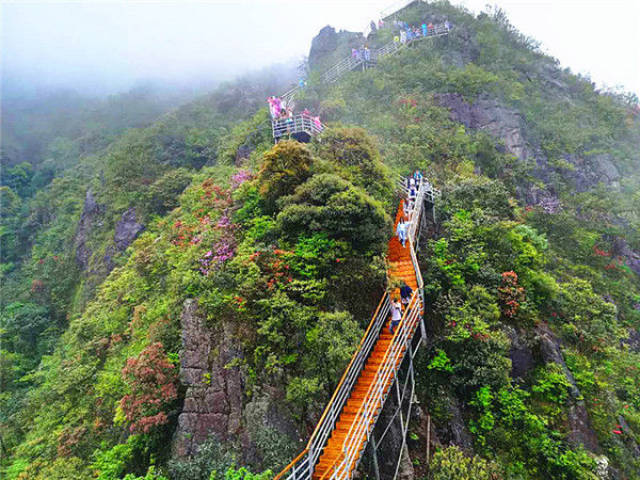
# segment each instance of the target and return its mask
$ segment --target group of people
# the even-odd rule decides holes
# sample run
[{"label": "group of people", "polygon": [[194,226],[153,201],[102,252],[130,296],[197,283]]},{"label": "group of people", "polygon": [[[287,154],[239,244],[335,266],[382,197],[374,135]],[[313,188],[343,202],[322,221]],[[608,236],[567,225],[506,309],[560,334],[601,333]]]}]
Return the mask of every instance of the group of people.
[{"label": "group of people", "polygon": [[286,106],[280,98],[275,96],[270,96],[267,100],[269,107],[271,116],[273,120],[284,118],[288,116],[293,116],[293,113],[291,109],[286,107]]},{"label": "group of people", "polygon": [[[272,96],[267,99],[272,119],[278,130],[279,136],[290,133],[295,121],[294,119],[295,115],[293,109],[290,105],[286,105],[279,97]],[[317,131],[322,131],[323,127],[319,116],[313,116],[309,110],[306,107],[300,114],[302,118],[303,122],[308,122],[309,124],[314,126]]]},{"label": "group of people", "polygon": [[[407,236],[413,213],[417,196],[418,190],[423,181],[427,181],[420,170],[416,170],[412,175],[408,176],[405,180],[405,185],[407,194],[403,204],[403,215],[396,228],[396,233],[400,242],[404,248],[406,248]],[[394,334],[395,330],[402,318],[403,309],[408,307],[413,291],[404,281],[400,289],[400,299],[396,298],[392,299],[390,308],[391,318],[389,329],[390,333]]]},{"label": "group of people", "polygon": [[[410,26],[405,22],[397,21],[397,25],[400,29],[399,35],[394,36],[394,42],[397,43],[405,44],[412,41],[417,38],[430,36],[435,34],[436,27],[431,22],[422,24],[421,26]],[[448,31],[450,30],[451,26],[448,20],[444,22],[444,28]]]},{"label": "group of people", "polygon": [[411,219],[414,208],[418,190],[423,180],[423,176],[421,170],[416,170],[414,173],[406,178],[405,184],[407,195],[403,203],[403,216],[398,223],[396,229],[396,233],[400,242],[404,248],[406,248],[407,234],[411,223]]},{"label": "group of people", "polygon": [[365,45],[359,49],[353,48],[352,49],[351,54],[352,58],[359,60],[363,60],[367,62],[371,61],[371,52],[367,45]]}]

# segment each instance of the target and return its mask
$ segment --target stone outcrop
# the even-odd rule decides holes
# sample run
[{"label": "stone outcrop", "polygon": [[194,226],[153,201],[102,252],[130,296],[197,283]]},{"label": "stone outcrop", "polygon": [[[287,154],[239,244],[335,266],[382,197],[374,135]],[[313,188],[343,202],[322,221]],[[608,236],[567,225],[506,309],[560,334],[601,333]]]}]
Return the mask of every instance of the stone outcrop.
[{"label": "stone outcrop", "polygon": [[566,378],[570,385],[570,403],[568,414],[569,431],[568,438],[569,442],[573,445],[577,445],[581,444],[589,450],[596,453],[600,451],[600,447],[596,436],[591,426],[585,404],[575,380],[571,372],[566,365],[560,346],[560,341],[553,333],[546,324],[541,323],[535,328],[540,342],[540,351],[542,358],[545,363],[554,363],[560,366]]},{"label": "stone outcrop", "polygon": [[127,248],[144,229],[142,224],[137,222],[136,212],[135,207],[131,207],[122,214],[120,219],[115,227],[114,240],[116,246],[118,250],[123,251]]},{"label": "stone outcrop", "polygon": [[565,174],[569,178],[573,181],[575,188],[577,192],[583,192],[591,189],[599,183],[603,183],[618,189],[621,175],[614,163],[610,154],[599,154],[584,158],[576,155],[566,155],[564,159],[576,167],[574,170]]},{"label": "stone outcrop", "polygon": [[337,32],[333,27],[327,25],[321,29],[317,36],[313,38],[308,59],[310,69],[319,68],[321,71],[331,66],[345,57],[350,55],[352,46],[358,48],[362,46],[365,41],[361,33],[344,31]]},{"label": "stone outcrop", "polygon": [[101,225],[100,219],[104,211],[104,207],[97,202],[91,189],[89,188],[86,193],[83,209],[76,231],[74,239],[76,261],[83,271],[87,270],[92,253],[87,244],[91,233],[95,225]]},{"label": "stone outcrop", "polygon": [[612,254],[615,256],[619,256],[623,257],[627,266],[638,275],[640,275],[640,253],[633,250],[623,238],[618,237],[614,239],[612,247]]},{"label": "stone outcrop", "polygon": [[309,55],[309,64],[311,68],[322,58],[332,54],[336,49],[338,45],[338,35],[334,28],[328,25],[321,29],[317,36],[313,38]]},{"label": "stone outcrop", "polygon": [[196,453],[199,446],[212,434],[223,440],[235,437],[240,433],[243,403],[243,379],[239,368],[228,365],[234,360],[241,357],[241,352],[235,347],[237,343],[233,338],[233,330],[230,325],[223,325],[215,330],[206,325],[206,319],[199,314],[196,300],[190,299],[185,301],[181,317],[182,335],[182,349],[180,353],[180,381],[186,391],[183,409],[179,416],[173,444],[174,455],[178,457],[190,456]]},{"label": "stone outcrop", "polygon": [[535,366],[535,360],[532,350],[528,344],[524,332],[509,326],[507,333],[511,342],[511,346],[509,355],[512,363],[511,377],[515,379],[524,379],[527,375]]},{"label": "stone outcrop", "polygon": [[483,130],[487,132],[498,139],[502,140],[507,151],[524,161],[533,156],[533,151],[524,138],[524,120],[521,114],[505,107],[496,100],[486,96],[481,96],[472,104],[468,102],[459,94],[437,94],[434,98],[438,104],[449,109],[451,119],[463,124],[467,128]]}]

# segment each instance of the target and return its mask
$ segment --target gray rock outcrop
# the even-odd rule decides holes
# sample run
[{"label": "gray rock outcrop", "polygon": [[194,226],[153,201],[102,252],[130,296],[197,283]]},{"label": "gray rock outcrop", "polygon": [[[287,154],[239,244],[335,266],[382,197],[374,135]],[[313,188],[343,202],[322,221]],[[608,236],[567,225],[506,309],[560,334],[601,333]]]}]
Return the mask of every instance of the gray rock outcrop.
[{"label": "gray rock outcrop", "polygon": [[235,359],[241,357],[241,352],[234,345],[232,328],[228,325],[223,325],[214,330],[206,325],[206,319],[199,314],[197,300],[189,299],[185,301],[181,317],[182,335],[182,349],[180,353],[180,381],[186,391],[183,409],[179,416],[173,443],[174,456],[181,457],[190,456],[196,453],[199,446],[213,433],[223,441],[236,436],[240,433],[243,403],[243,379],[239,368],[228,366]]},{"label": "gray rock outcrop", "polygon": [[483,130],[487,132],[498,139],[502,140],[507,151],[524,161],[533,156],[533,151],[524,138],[524,120],[521,114],[502,105],[498,101],[487,96],[481,96],[472,104],[468,102],[459,94],[436,94],[435,99],[438,104],[449,109],[451,119],[463,124],[467,128]]},{"label": "gray rock outcrop", "polygon": [[136,212],[135,207],[131,207],[122,214],[120,219],[115,227],[114,240],[116,246],[118,250],[123,251],[127,248],[144,229],[142,224],[137,222]]},{"label": "gray rock outcrop", "polygon": [[542,358],[545,363],[554,363],[560,366],[566,378],[570,385],[570,402],[568,414],[569,431],[568,435],[568,439],[571,444],[576,446],[581,444],[590,451],[598,453],[600,448],[596,435],[591,426],[587,410],[583,399],[574,377],[568,368],[564,360],[560,345],[560,341],[553,333],[546,324],[541,323],[535,328],[540,342],[540,351]]},{"label": "gray rock outcrop", "polygon": [[95,225],[99,224],[99,220],[104,211],[104,207],[97,202],[90,187],[86,192],[83,210],[76,231],[74,239],[76,261],[83,271],[87,271],[92,253],[88,245],[89,236]]}]

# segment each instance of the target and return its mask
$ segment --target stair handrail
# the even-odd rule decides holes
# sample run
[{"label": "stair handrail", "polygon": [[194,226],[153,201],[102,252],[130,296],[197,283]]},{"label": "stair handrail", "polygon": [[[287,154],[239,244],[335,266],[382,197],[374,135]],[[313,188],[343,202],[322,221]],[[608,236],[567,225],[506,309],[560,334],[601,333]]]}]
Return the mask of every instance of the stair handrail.
[{"label": "stair handrail", "polygon": [[[332,480],[338,472],[349,471],[352,464],[356,459],[351,457],[357,454],[362,434],[370,435],[368,430],[372,423],[369,419],[376,412],[378,400],[383,406],[384,402],[383,396],[390,374],[397,372],[397,359],[399,350],[407,341],[409,333],[413,334],[416,319],[423,310],[423,281],[418,265],[414,246],[416,229],[419,224],[422,212],[424,195],[427,188],[431,188],[429,182],[421,182],[418,192],[410,227],[409,246],[412,263],[416,276],[418,289],[413,294],[411,300],[401,320],[399,332],[393,338],[385,353],[365,396],[365,400],[361,405],[353,420],[343,443],[342,452],[344,456],[339,468],[336,466],[342,455],[337,455],[333,463],[325,472],[320,480],[324,479],[333,470]],[[387,359],[391,359],[393,368],[389,370]],[[370,395],[375,385],[378,390],[377,394]],[[415,308],[416,299],[419,307]]]},{"label": "stair handrail", "polygon": [[[329,424],[332,429],[344,406],[348,397],[341,400],[338,408],[338,398],[343,397],[351,391],[357,379],[367,357],[377,338],[377,332],[386,319],[390,308],[389,293],[385,293],[382,297],[368,327],[342,376],[340,381],[327,405],[310,438],[305,449],[283,470],[273,480],[279,480],[283,478],[285,473],[296,468],[296,464],[300,462],[307,453],[308,464],[313,468],[327,439],[330,431],[325,433],[326,428]],[[357,371],[357,375],[353,374]]]},{"label": "stair handrail", "polygon": [[[369,434],[368,427],[371,422],[358,421],[364,408],[363,419],[369,419],[376,412],[378,399],[383,406],[386,396],[382,399],[383,390],[391,374],[395,374],[400,350],[415,330],[419,316],[423,308],[423,281],[418,264],[414,246],[416,229],[423,211],[423,199],[427,190],[432,191],[431,183],[424,181],[420,183],[410,227],[409,246],[412,263],[416,276],[418,288],[413,294],[408,306],[402,317],[398,331],[387,348],[380,365],[376,370],[374,380],[369,387],[365,399],[353,420],[342,447],[344,454],[339,469],[349,468],[357,458],[355,448],[359,446],[353,438],[360,438],[364,431]],[[333,393],[304,450],[282,471],[273,480],[281,480],[287,472],[292,472],[286,479],[291,480],[311,478],[313,469],[342,411],[370,353],[379,336],[379,332],[386,321],[390,308],[390,296],[386,292],[381,299],[368,327]],[[322,479],[333,469],[334,475],[338,470],[336,466],[341,457],[340,453],[330,468],[323,474]],[[378,388],[378,395],[373,397],[369,395],[374,385]],[[308,473],[303,477],[297,476],[297,472]],[[389,368],[389,359],[393,359],[393,368]],[[352,431],[356,434],[349,440]]]},{"label": "stair handrail", "polygon": [[323,475],[320,480],[324,480],[333,467],[333,475],[329,478],[336,479],[336,474],[350,471],[352,465],[357,459],[356,455],[359,451],[362,438],[365,434],[368,440],[369,429],[374,423],[370,420],[375,414],[379,405],[383,406],[386,399],[384,390],[391,379],[391,375],[397,372],[402,347],[406,345],[409,337],[413,335],[413,331],[417,325],[416,321],[419,315],[420,308],[416,308],[416,302],[420,303],[418,292],[414,292],[408,307],[405,311],[401,321],[399,330],[394,336],[386,351],[381,363],[377,370],[373,381],[370,385],[365,396],[365,400],[361,405],[352,422],[344,441],[342,450],[343,458],[339,465],[336,469],[336,462],[341,458],[339,454],[332,466]]},{"label": "stair handrail", "polygon": [[[331,470],[333,468],[335,474],[336,469],[336,465],[340,459],[341,454],[338,454],[332,464],[319,479],[324,480]],[[363,403],[356,414],[343,443],[343,448],[350,436],[353,426],[358,419],[364,403]],[[376,379],[378,374],[385,365],[385,361],[389,353],[389,348],[392,346],[393,340],[392,341],[386,350],[380,365],[376,371]],[[410,308],[408,307],[405,311],[401,320],[401,327],[398,333],[399,334],[406,324],[405,318],[410,314]],[[366,399],[375,381],[369,386],[369,388],[365,397]],[[409,305],[413,304],[416,296],[413,295]],[[396,335],[394,339],[397,337],[400,335]]]}]

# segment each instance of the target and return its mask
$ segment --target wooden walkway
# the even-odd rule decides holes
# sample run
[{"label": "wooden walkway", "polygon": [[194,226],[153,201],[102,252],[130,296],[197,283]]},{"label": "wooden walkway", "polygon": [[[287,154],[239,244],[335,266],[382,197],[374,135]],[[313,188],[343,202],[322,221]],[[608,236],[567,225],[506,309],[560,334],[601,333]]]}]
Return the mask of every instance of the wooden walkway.
[{"label": "wooden walkway", "polygon": [[[357,417],[362,416],[363,404],[372,390],[372,383],[376,380],[378,372],[383,363],[390,363],[385,357],[394,337],[388,330],[389,322],[385,322],[371,353],[359,377],[351,394],[342,411],[329,440],[313,471],[312,479],[317,480],[331,478],[345,457],[343,449],[347,436],[353,433],[352,425],[356,423]],[[416,292],[418,286],[416,274],[412,264],[409,241],[404,248],[395,234],[388,243],[388,249],[389,273],[395,277],[404,281]],[[358,459],[350,466],[349,471],[338,472],[337,478],[350,478],[352,471],[357,467]],[[385,383],[384,389],[382,393],[386,396],[394,381],[394,377],[390,376]],[[358,449],[361,455],[366,445],[367,438],[364,434],[358,441]],[[394,229],[403,216],[403,201],[401,201],[396,216]],[[396,366],[402,361],[404,350],[402,350],[395,360]],[[375,422],[379,412],[367,418],[369,422]],[[400,299],[400,295],[397,289],[392,297]],[[400,332],[397,326],[395,336]],[[384,401],[380,401],[380,410]]]}]

